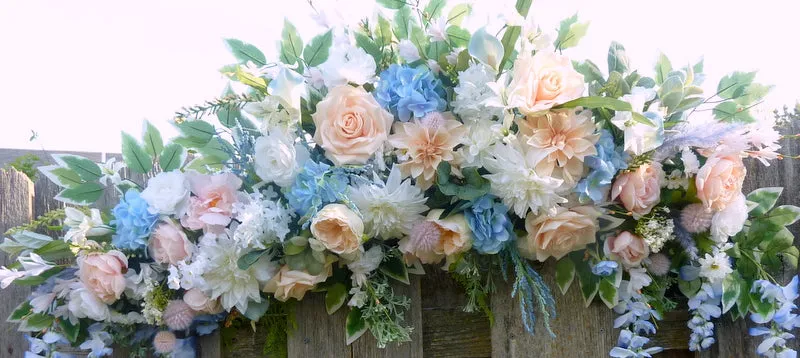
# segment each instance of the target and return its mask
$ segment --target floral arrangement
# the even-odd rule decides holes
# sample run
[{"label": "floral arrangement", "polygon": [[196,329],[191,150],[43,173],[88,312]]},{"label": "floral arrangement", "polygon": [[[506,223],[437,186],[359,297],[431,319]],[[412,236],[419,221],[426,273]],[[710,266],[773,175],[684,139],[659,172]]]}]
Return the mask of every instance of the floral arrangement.
[{"label": "floral arrangement", "polygon": [[[770,274],[784,265],[797,266],[798,250],[787,227],[800,219],[800,207],[775,205],[782,189],[765,187],[743,195],[744,159],[781,160],[775,120],[750,113],[770,88],[754,82],[755,73],[736,72],[723,78],[711,96],[703,93],[703,62],[676,68],[661,54],[653,72],[633,70],[621,44],[611,44],[606,73],[590,61],[574,62],[563,53],[578,44],[588,25],[571,16],[552,34],[536,26],[528,16],[530,0],[502,13],[499,26],[469,31],[461,24],[471,12],[470,4],[446,5],[444,0],[419,1],[377,0],[382,7],[354,28],[332,25],[334,16],[320,11],[316,17],[329,30],[305,42],[290,21],[284,24],[278,62],[268,61],[260,49],[238,40],[225,40],[238,62],[220,70],[233,84],[222,97],[179,111],[173,121],[181,135],[165,143],[156,127],[146,122],[142,140],[123,133],[122,161],[99,163],[74,155],[53,155],[56,164],[39,168],[42,174],[64,189],[55,198],[70,205],[48,218],[63,237],[54,238],[23,228],[12,230],[0,247],[18,261],[0,270],[0,284],[36,285],[31,297],[8,318],[29,334],[31,356],[60,356],[58,344],[74,344],[98,357],[109,354],[112,341],[136,348],[133,353],[192,357],[194,336],[208,334],[237,316],[257,321],[273,306],[303,298],[311,291],[324,291],[327,313],[349,310],[345,327],[348,345],[369,330],[380,346],[411,340],[404,313],[410,302],[393,289],[426,270],[446,269],[465,288],[469,299],[466,311],[489,310],[488,300],[499,277],[510,282],[530,334],[539,318],[550,335],[549,321],[557,314],[552,292],[530,262],[553,262],[559,291],[579,290],[587,304],[598,299],[619,315],[612,325],[622,330],[612,357],[648,357],[661,349],[647,344],[664,312],[675,309],[682,295],[689,303],[692,350],[704,350],[714,343],[714,319],[725,313],[752,320],[751,334],[765,337],[757,352],[772,357],[795,357],[786,344],[800,323],[797,313],[798,277],[783,287]],[[119,202],[108,212],[93,206],[107,190],[119,194]],[[122,179],[122,167],[144,179]]]}]

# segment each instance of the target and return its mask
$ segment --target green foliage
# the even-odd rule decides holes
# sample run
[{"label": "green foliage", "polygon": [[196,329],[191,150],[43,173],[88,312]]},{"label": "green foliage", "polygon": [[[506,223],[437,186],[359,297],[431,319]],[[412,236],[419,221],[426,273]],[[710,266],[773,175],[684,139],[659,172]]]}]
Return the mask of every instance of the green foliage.
[{"label": "green foliage", "polygon": [[404,313],[410,306],[410,298],[400,295],[395,295],[394,291],[389,284],[388,277],[379,272],[371,277],[364,285],[368,297],[360,310],[353,309],[348,317],[346,325],[348,344],[355,340],[361,331],[363,335],[363,327],[366,326],[375,338],[379,348],[385,348],[388,343],[392,342],[399,343],[411,341],[410,335],[412,328],[404,323]]},{"label": "green foliage", "polygon": [[556,265],[556,269],[555,276],[556,282],[560,289],[562,294],[566,294],[571,284],[574,279],[576,271],[575,265],[569,256],[565,256],[558,261]]},{"label": "green foliage", "polygon": [[379,271],[388,277],[398,281],[407,285],[410,284],[408,273],[408,269],[403,259],[402,254],[399,250],[391,250],[386,253],[379,267]]},{"label": "green foliage", "polygon": [[225,43],[230,51],[239,62],[243,64],[250,61],[259,66],[263,66],[267,64],[265,56],[259,49],[252,45],[236,39],[224,39]]},{"label": "green foliage", "polygon": [[348,292],[347,288],[344,284],[340,283],[335,283],[327,289],[325,296],[325,302],[326,312],[331,315],[338,311],[346,301],[348,296]]},{"label": "green foliage", "polygon": [[450,177],[451,167],[448,162],[441,162],[437,169],[436,185],[443,194],[456,197],[460,199],[470,201],[488,193],[490,189],[490,185],[489,181],[481,176],[477,168],[466,168],[462,169],[463,179]]},{"label": "green foliage", "polygon": [[160,154],[163,150],[164,144],[162,137],[158,129],[154,126],[148,121],[145,121],[144,124],[143,136],[144,148],[147,153],[153,158],[157,159]]},{"label": "green foliage", "polygon": [[11,162],[6,164],[4,169],[9,170],[13,168],[14,169],[26,175],[32,182],[36,182],[37,172],[36,166],[39,162],[40,158],[36,155],[29,153],[17,157]]},{"label": "green foliage", "polygon": [[153,167],[153,159],[138,141],[128,134],[123,132],[122,135],[122,156],[128,167],[131,171],[139,173],[148,173]]},{"label": "green foliage", "polygon": [[314,37],[304,49],[303,52],[303,58],[308,67],[318,66],[327,60],[332,42],[332,31],[328,31],[325,33]]},{"label": "green foliage", "polygon": [[456,261],[449,269],[451,276],[465,291],[467,296],[467,303],[463,309],[465,312],[472,313],[479,310],[483,311],[492,324],[494,320],[494,316],[489,303],[490,296],[495,292],[496,288],[493,279],[495,272],[495,256],[478,255],[473,251],[469,251]]},{"label": "green foliage", "polygon": [[660,53],[655,69],[655,82],[660,85],[664,83],[667,78],[668,74],[672,71],[672,65],[670,61],[666,55],[662,53]]},{"label": "green foliage", "polygon": [[585,36],[590,22],[578,23],[578,15],[576,14],[566,19],[561,21],[558,31],[558,34],[554,44],[557,49],[564,49],[577,46],[580,40]]},{"label": "green foliage", "polygon": [[734,72],[722,78],[718,84],[716,96],[719,96],[723,101],[713,108],[713,113],[716,119],[725,122],[734,122],[749,123],[755,121],[755,119],[750,112],[751,108],[759,104],[765,95],[771,90],[772,86],[767,86],[753,82],[757,72]]},{"label": "green foliage", "polygon": [[464,18],[469,15],[472,9],[471,4],[462,3],[453,7],[448,14],[447,20],[448,24],[456,26],[460,26]]},{"label": "green foliage", "polygon": [[[282,39],[280,45],[280,58],[281,62],[291,65],[297,63],[302,58],[303,42],[298,33],[296,28],[292,23],[285,19],[284,22],[284,26],[282,32]],[[302,72],[302,66],[297,68]]]},{"label": "green foliage", "polygon": [[630,61],[626,53],[625,49],[623,45],[619,43],[614,41],[610,46],[608,52],[607,60],[608,64],[608,69],[609,73],[614,72],[618,72],[623,74],[627,72],[630,67]]},{"label": "green foliage", "polygon": [[[504,47],[504,54],[498,68],[502,71],[505,68],[506,64],[510,64],[511,58],[515,48],[518,39],[521,33],[521,26],[508,26],[506,29],[501,41]],[[532,0],[517,0],[515,5],[516,11],[523,17],[527,17],[530,8],[532,4]]]}]

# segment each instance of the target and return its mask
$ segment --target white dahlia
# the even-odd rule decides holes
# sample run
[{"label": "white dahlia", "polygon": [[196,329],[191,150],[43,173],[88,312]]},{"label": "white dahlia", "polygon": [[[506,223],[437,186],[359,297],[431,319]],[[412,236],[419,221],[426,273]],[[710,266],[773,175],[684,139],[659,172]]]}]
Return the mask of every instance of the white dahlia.
[{"label": "white dahlia", "polygon": [[455,100],[451,103],[453,107],[453,112],[460,116],[466,122],[487,120],[491,120],[495,117],[502,118],[502,108],[497,107],[487,106],[485,102],[497,96],[488,84],[495,81],[496,74],[493,69],[482,64],[474,64],[467,69],[459,73],[459,84],[454,88],[455,96]]},{"label": "white dahlia", "polygon": [[563,181],[552,177],[542,177],[536,174],[535,169],[536,165],[542,158],[542,151],[537,154],[533,152],[525,153],[517,140],[512,140],[507,144],[496,144],[490,151],[490,157],[484,160],[485,167],[491,174],[483,176],[491,182],[491,193],[498,197],[520,217],[524,218],[529,209],[536,215],[542,210],[551,210],[561,203],[565,203],[568,200],[556,194]]},{"label": "white dahlia", "polygon": [[460,143],[464,145],[457,150],[457,155],[460,167],[484,167],[483,161],[489,156],[489,150],[495,144],[501,141],[503,136],[501,123],[489,121],[478,121],[476,122],[468,122],[463,125],[468,129],[466,134],[462,139]]},{"label": "white dahlia", "polygon": [[350,198],[359,210],[365,224],[365,233],[371,237],[380,237],[384,239],[399,238],[408,234],[415,223],[422,219],[422,213],[429,209],[425,204],[426,200],[421,189],[413,185],[410,179],[403,180],[398,166],[393,166],[385,183],[376,177],[373,183],[359,184],[350,189]]}]

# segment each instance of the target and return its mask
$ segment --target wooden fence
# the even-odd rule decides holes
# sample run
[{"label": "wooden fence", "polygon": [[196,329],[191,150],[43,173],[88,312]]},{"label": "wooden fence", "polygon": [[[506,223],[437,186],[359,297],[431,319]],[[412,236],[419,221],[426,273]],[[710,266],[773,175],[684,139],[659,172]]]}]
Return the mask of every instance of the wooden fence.
[{"label": "wooden fence", "polygon": [[[290,331],[287,344],[289,357],[390,357],[395,358],[444,357],[606,357],[616,342],[619,332],[613,328],[614,313],[598,301],[586,309],[578,289],[571,289],[566,296],[554,290],[558,314],[552,326],[558,338],[551,339],[538,327],[539,334],[531,337],[523,328],[517,303],[510,298],[509,286],[500,281],[498,289],[491,302],[495,320],[493,326],[481,313],[469,314],[462,311],[465,300],[463,292],[453,280],[435,267],[426,267],[427,275],[412,278],[410,286],[395,286],[413,300],[406,319],[413,327],[412,342],[379,350],[369,333],[348,347],[345,343],[344,324],[347,310],[341,310],[331,317],[325,312],[323,295],[311,294],[296,306],[297,329]],[[658,334],[653,340],[667,350],[658,357],[755,357],[755,349],[760,340],[747,335],[748,321],[731,322],[727,315],[718,321],[716,335],[718,343],[709,351],[698,354],[688,351],[687,311],[677,311],[658,323]],[[13,170],[0,170],[0,230],[5,230],[62,205],[52,199],[59,189],[43,177],[32,183],[22,174]],[[799,185],[800,169],[793,160],[776,161],[768,169],[754,162],[749,163],[745,192],[756,187],[784,186],[784,194],[779,203],[800,205]],[[233,357],[240,358],[261,357],[266,335],[249,327],[240,329],[230,345],[223,348],[219,334],[201,338],[199,355],[203,357]],[[28,345],[12,324],[0,322],[0,357],[21,357]],[[28,289],[13,286],[0,292],[0,318],[5,318],[29,293]],[[538,266],[550,287],[555,288],[553,263]],[[0,149],[0,167],[25,151]],[[798,145],[786,139],[783,152],[787,154],[798,154]],[[115,202],[114,195],[108,195],[99,205],[108,208]],[[99,153],[76,153],[97,161],[102,158]],[[7,265],[10,259],[0,252],[0,265]],[[117,350],[114,357],[128,357],[124,350]],[[791,277],[796,271],[784,272],[783,279]],[[792,231],[798,236],[798,230],[795,226]]]}]

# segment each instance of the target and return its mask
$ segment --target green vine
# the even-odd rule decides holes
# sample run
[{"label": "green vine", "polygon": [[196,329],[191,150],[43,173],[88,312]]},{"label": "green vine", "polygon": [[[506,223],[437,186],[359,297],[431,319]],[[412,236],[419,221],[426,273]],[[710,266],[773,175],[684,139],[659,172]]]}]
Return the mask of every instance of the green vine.
[{"label": "green vine", "polygon": [[[10,228],[6,231],[4,235],[9,236],[24,231],[40,232],[41,231],[60,231],[64,228],[62,223],[66,216],[65,211],[62,207],[61,209],[56,209],[49,211],[38,217],[29,223]],[[76,208],[80,210],[84,210],[87,214],[89,209],[83,208]]]},{"label": "green vine", "polygon": [[230,94],[207,101],[202,104],[188,107],[183,107],[178,111],[175,112],[175,120],[179,122],[186,120],[196,120],[208,115],[215,114],[223,109],[229,110],[233,108],[240,109],[247,103],[252,102],[256,102],[261,100],[260,96],[249,94]]}]

